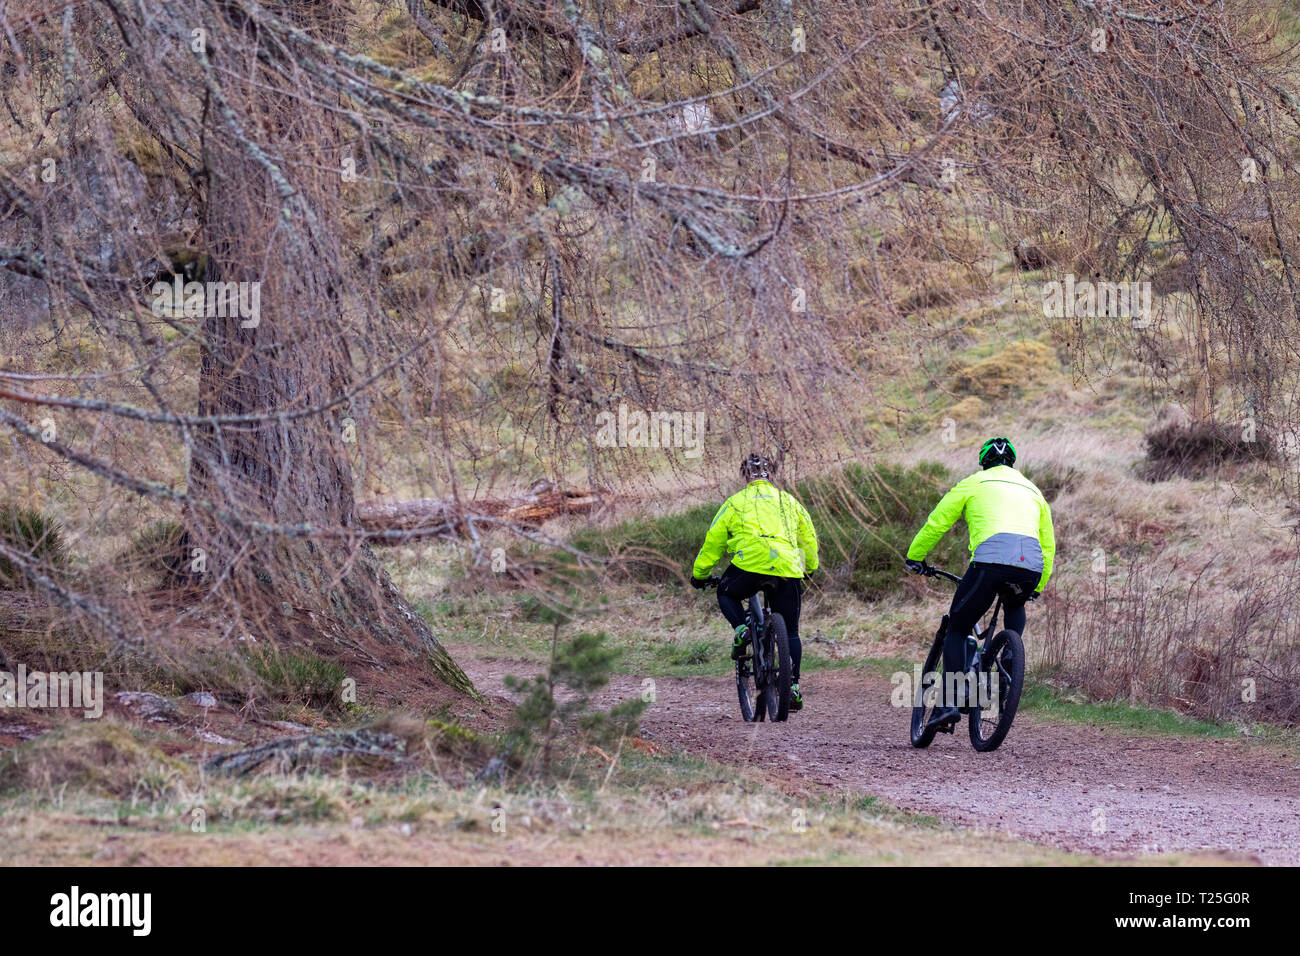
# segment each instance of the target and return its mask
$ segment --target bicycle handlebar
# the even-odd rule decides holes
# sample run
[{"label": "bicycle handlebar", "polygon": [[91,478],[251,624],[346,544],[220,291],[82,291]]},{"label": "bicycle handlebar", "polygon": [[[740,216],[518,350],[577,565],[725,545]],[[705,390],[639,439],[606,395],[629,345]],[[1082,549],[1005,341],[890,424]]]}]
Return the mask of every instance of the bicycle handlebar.
[{"label": "bicycle handlebar", "polygon": [[951,573],[945,570],[923,563],[923,575],[930,577],[942,577],[958,584],[962,580],[960,576]]},{"label": "bicycle handlebar", "polygon": [[[955,583],[960,583],[961,577],[942,569],[923,563],[923,575],[929,577],[941,577],[949,580]],[[703,579],[705,588],[717,588],[720,582],[720,578],[711,576]]]}]

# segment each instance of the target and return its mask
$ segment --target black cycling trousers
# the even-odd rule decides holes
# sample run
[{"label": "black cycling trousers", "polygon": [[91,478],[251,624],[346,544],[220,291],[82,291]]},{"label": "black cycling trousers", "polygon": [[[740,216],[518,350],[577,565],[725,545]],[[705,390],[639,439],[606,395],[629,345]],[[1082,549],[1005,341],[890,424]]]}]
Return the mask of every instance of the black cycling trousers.
[{"label": "black cycling trousers", "polygon": [[1003,603],[1005,627],[1023,635],[1026,622],[1024,604],[1037,585],[1041,574],[1023,567],[1008,565],[972,562],[957,587],[950,610],[949,623],[944,645],[944,669],[946,674],[962,673],[966,666],[966,639],[978,621],[991,607],[997,595],[998,585],[1020,585],[1021,596],[1005,598]]},{"label": "black cycling trousers", "polygon": [[801,606],[802,580],[795,578],[783,578],[746,571],[731,565],[723,574],[719,583],[717,596],[719,607],[733,629],[746,622],[746,613],[742,602],[755,594],[765,580],[775,580],[779,584],[771,590],[770,609],[782,615],[787,631],[792,664],[792,683],[799,680],[802,650],[798,629]]}]

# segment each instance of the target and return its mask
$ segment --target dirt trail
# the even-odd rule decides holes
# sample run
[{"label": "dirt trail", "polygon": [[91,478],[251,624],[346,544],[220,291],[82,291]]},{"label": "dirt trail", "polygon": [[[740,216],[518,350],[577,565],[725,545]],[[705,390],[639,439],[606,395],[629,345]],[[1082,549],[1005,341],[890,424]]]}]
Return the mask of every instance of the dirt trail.
[{"label": "dirt trail", "polygon": [[[1004,745],[992,755],[972,751],[963,721],[954,736],[941,735],[927,751],[913,750],[907,742],[907,712],[889,706],[889,680],[855,671],[819,671],[803,679],[810,706],[785,725],[745,724],[740,720],[732,679],[654,677],[656,697],[642,724],[653,740],[726,762],[758,764],[776,777],[873,794],[894,805],[964,825],[989,828],[1067,850],[1129,855],[1152,852],[1223,851],[1271,864],[1300,865],[1300,758],[1237,740],[1140,736],[1091,726],[1047,722],[1022,713]],[[534,664],[486,656],[482,648],[464,645],[450,649],[482,692],[504,696],[503,674],[532,675]],[[641,693],[641,678],[620,676],[611,685],[612,696],[621,699]]]}]

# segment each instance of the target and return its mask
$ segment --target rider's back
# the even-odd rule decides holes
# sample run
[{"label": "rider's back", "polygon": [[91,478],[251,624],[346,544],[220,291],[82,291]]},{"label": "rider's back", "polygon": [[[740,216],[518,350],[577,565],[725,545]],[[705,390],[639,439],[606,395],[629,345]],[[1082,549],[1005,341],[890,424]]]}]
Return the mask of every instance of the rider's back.
[{"label": "rider's back", "polygon": [[817,568],[817,541],[808,512],[796,498],[767,481],[754,480],[726,500],[715,516],[693,570],[695,577],[703,577],[724,553],[732,553],[732,564],[742,570],[782,577],[798,578]]},{"label": "rider's back", "polygon": [[956,485],[937,506],[909,549],[908,556],[924,555],[954,522],[964,516],[969,529],[972,560],[986,563],[1020,565],[1043,572],[1043,584],[1050,575],[1054,550],[1054,542],[1049,505],[1035,484],[1011,466],[998,465],[971,474]]},{"label": "rider's back", "polygon": [[1038,539],[1040,524],[1046,503],[1045,498],[1033,482],[1010,466],[997,466],[971,475],[957,486],[968,483],[971,487],[965,510],[965,517],[972,534],[972,543],[976,547],[996,534],[1013,534]]}]

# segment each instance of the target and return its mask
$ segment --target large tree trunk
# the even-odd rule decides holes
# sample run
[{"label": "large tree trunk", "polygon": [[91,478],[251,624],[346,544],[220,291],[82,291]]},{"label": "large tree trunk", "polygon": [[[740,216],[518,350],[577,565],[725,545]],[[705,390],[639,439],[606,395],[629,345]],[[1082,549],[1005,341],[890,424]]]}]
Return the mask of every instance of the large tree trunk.
[{"label": "large tree trunk", "polygon": [[[257,421],[206,425],[192,435],[189,485],[199,504],[190,518],[220,607],[239,632],[299,643],[325,638],[353,647],[372,642],[401,647],[427,659],[446,682],[469,691],[469,681],[437,642],[426,623],[409,607],[358,532],[351,471],[341,424],[349,409],[338,401],[350,382],[349,334],[342,299],[344,285],[338,202],[340,179],[327,165],[336,161],[339,137],[328,112],[294,96],[283,73],[261,67],[251,42],[233,63],[234,52],[211,51],[221,86],[209,92],[204,158],[209,186],[203,220],[209,281],[260,283],[260,313],[205,317],[198,414],[266,416]],[[325,22],[331,4],[302,3],[297,12],[300,23]],[[251,149],[238,132],[253,127],[275,152]]]}]

